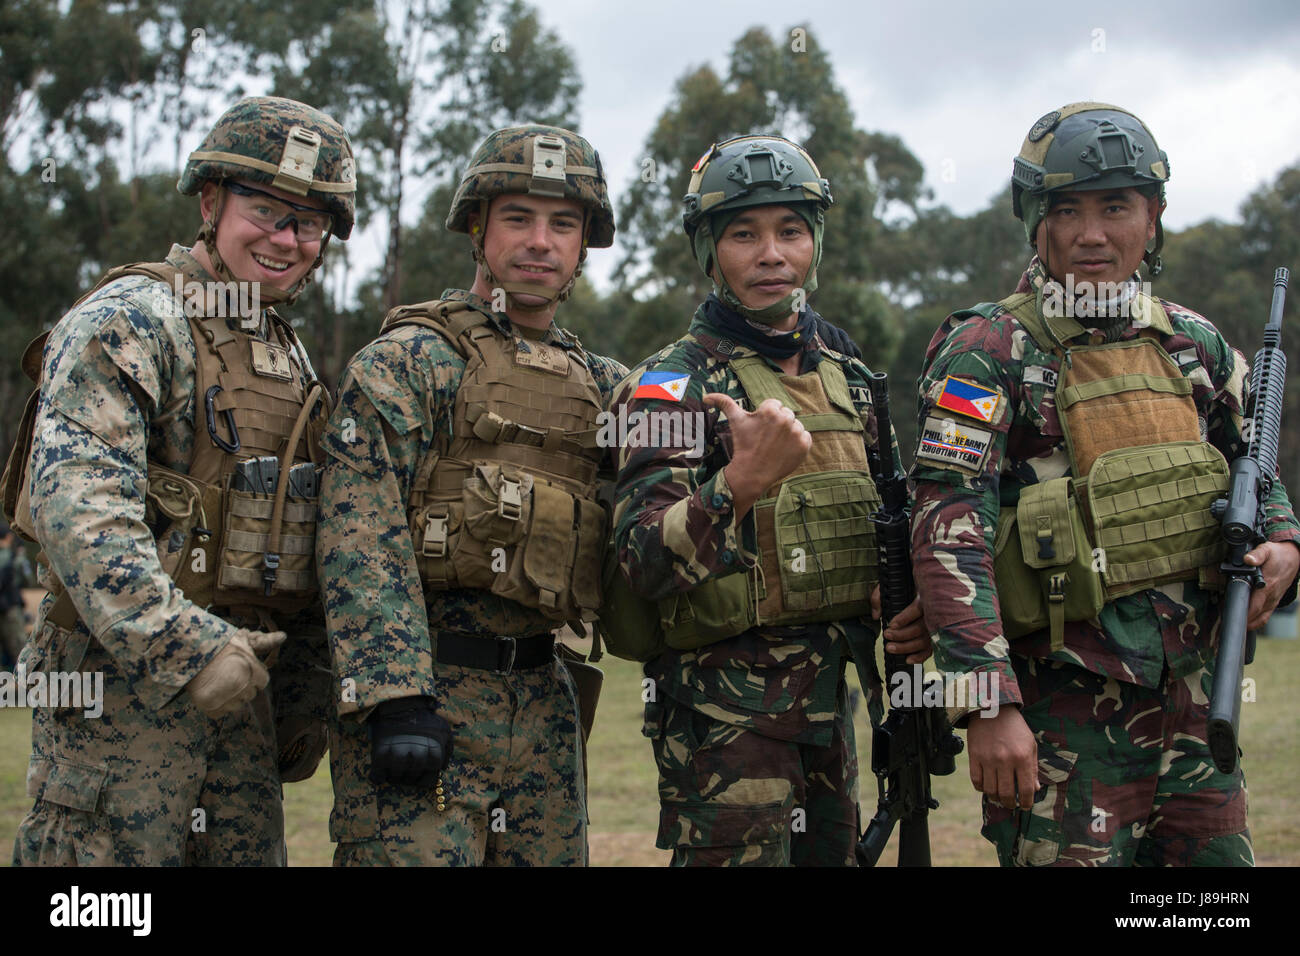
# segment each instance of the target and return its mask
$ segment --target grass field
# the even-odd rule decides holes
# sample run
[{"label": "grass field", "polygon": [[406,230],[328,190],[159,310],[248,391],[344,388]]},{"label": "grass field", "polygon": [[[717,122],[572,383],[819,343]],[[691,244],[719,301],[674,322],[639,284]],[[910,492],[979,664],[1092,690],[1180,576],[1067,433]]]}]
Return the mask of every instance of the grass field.
[{"label": "grass field", "polygon": [[[607,657],[600,662],[606,679],[591,743],[590,840],[593,866],[663,865],[669,854],[653,847],[658,809],[655,771],[649,741],[641,735],[641,677],[638,665]],[[1300,728],[1300,710],[1293,691],[1300,683],[1300,641],[1265,640],[1248,675],[1257,682],[1256,701],[1243,706],[1242,733],[1247,755],[1245,763],[1250,791],[1250,821],[1259,865],[1300,865],[1300,800],[1295,793],[1297,732]],[[995,862],[991,847],[978,835],[980,804],[970,785],[964,753],[953,776],[935,779],[935,792],[943,807],[931,817],[932,847],[935,865],[989,866]],[[327,763],[312,779],[285,787],[285,811],[290,862],[294,865],[328,865],[332,852],[326,826],[332,798]],[[30,740],[30,713],[24,710],[0,709],[0,861],[8,864],[12,836],[31,803],[23,791]],[[860,761],[864,770],[869,767],[869,733],[862,707],[857,722]],[[871,816],[876,798],[874,778],[867,774],[862,781],[863,816]],[[895,851],[892,844],[883,861],[893,864]]]}]

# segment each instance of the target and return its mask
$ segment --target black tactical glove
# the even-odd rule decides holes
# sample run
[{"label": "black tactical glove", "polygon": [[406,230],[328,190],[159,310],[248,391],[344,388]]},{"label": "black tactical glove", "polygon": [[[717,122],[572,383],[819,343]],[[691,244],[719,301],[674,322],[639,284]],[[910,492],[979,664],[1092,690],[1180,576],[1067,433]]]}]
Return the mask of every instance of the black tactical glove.
[{"label": "black tactical glove", "polygon": [[828,322],[818,314],[814,312],[816,331],[823,342],[830,348],[844,355],[862,360],[862,354],[858,347],[844,330]]},{"label": "black tactical glove", "polygon": [[453,753],[451,728],[445,720],[436,714],[437,701],[429,697],[410,697],[385,702],[377,706],[368,721],[372,746],[372,762],[369,776],[372,783],[429,788],[435,788],[442,771]]}]

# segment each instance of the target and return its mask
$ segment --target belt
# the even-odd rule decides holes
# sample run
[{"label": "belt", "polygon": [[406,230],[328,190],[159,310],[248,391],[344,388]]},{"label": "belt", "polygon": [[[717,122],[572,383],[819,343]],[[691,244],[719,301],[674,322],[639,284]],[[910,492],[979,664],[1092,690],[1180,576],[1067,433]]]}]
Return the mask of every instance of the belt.
[{"label": "belt", "polygon": [[526,636],[470,636],[454,632],[438,631],[436,660],[440,663],[483,669],[499,675],[507,675],[516,670],[540,667],[554,660],[554,633]]}]

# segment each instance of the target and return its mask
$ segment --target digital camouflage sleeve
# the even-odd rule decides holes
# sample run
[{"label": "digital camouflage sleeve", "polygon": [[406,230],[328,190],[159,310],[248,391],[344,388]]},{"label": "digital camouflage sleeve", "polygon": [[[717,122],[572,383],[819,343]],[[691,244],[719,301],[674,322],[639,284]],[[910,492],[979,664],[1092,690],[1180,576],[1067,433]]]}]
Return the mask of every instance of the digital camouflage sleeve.
[{"label": "digital camouflage sleeve", "polygon": [[[341,715],[365,711],[386,700],[412,696],[438,696],[431,631],[441,628],[485,635],[539,633],[552,630],[555,624],[534,611],[484,590],[442,590],[426,606],[408,526],[406,505],[415,475],[428,475],[450,436],[451,415],[465,362],[440,334],[420,326],[402,326],[389,331],[361,350],[347,368],[323,442],[329,461],[323,478],[317,552],[329,632],[338,678],[346,687],[339,708]],[[614,360],[586,353],[589,366],[606,400],[626,370]],[[464,298],[509,333],[510,321],[472,294],[449,289],[442,298]],[[575,337],[552,325],[541,340],[568,348],[582,348]]]},{"label": "digital camouflage sleeve", "polygon": [[[1017,487],[1066,475],[1070,465],[1054,400],[1060,360],[1038,348],[1018,321],[1001,309],[992,320],[968,311],[947,317],[928,347],[920,384],[919,425],[936,430],[950,415],[934,406],[949,375],[998,391],[997,412],[989,423],[958,418],[959,439],[970,452],[966,462],[942,462],[920,453],[910,473],[916,484],[913,530],[914,573],[929,627],[937,634],[936,664],[947,673],[996,673],[1001,705],[1022,702],[1002,628],[993,575],[993,553],[1000,501],[1013,501]],[[1091,671],[1145,687],[1157,687],[1166,663],[1173,680],[1196,670],[1212,656],[1211,634],[1218,620],[1218,603],[1191,581],[1150,589],[1106,603],[1097,628],[1086,622],[1067,622],[1064,649],[1052,653],[1047,632],[1020,637],[1015,650],[1025,656],[1071,662]],[[1231,461],[1244,450],[1241,435],[1247,363],[1204,317],[1173,303],[1162,302],[1171,324],[1161,343],[1192,383],[1194,401],[1207,439]],[[1300,530],[1281,482],[1276,482],[1267,505],[1269,540],[1300,541]],[[1027,291],[1042,283],[1042,271],[1034,262],[1016,291]],[[1120,339],[1133,339],[1145,322],[1139,318],[1125,330]]]},{"label": "digital camouflage sleeve", "polygon": [[[679,413],[703,424],[696,454],[691,442],[625,443],[620,447],[615,516],[615,542],[621,566],[634,592],[650,600],[689,590],[712,577],[751,571],[758,559],[756,531],[751,513],[738,525],[734,518],[732,493],[722,470],[732,457],[732,441],[726,416],[702,404],[704,393],[726,393],[749,411],[749,402],[728,360],[756,353],[723,337],[699,310],[685,336],[639,364],[619,387],[610,408],[621,419],[639,412]],[[668,651],[646,669],[667,694],[708,716],[776,738],[825,746],[829,741],[842,665],[848,653],[844,629],[857,628],[864,646],[877,629],[869,619],[800,626],[757,628],[694,651]],[[876,445],[876,425],[871,408],[866,365],[849,358],[843,365],[853,403],[861,416],[869,446]],[[690,379],[679,401],[633,397],[643,372],[680,372]],[[808,372],[822,359],[822,345],[814,337],[801,355],[801,372]]]},{"label": "digital camouflage sleeve", "polygon": [[[148,460],[186,473],[194,445],[195,350],[190,327],[170,287],[142,276],[126,276],[100,292],[54,327],[45,346],[42,397],[33,437],[31,491],[33,520],[50,566],[39,570],[44,584],[52,572],[67,588],[76,610],[93,635],[117,661],[134,692],[154,709],[168,703],[230,639],[235,626],[190,602],[163,571],[143,512]],[[320,609],[312,608],[276,623],[291,635],[272,671],[278,712],[326,716],[329,661]],[[206,274],[185,248],[173,245],[167,259],[192,274]],[[47,613],[54,599],[46,596],[43,607]]]},{"label": "digital camouflage sleeve", "polygon": [[[40,571],[43,584],[52,572],[68,590],[76,610],[93,635],[117,661],[135,693],[156,710],[172,699],[230,639],[234,627],[190,602],[161,569],[152,535],[144,522],[147,458],[181,471],[187,470],[193,439],[195,353],[189,327],[166,286],[145,277],[122,278],[55,326],[45,346],[43,390],[33,439],[31,482],[32,517],[50,565]],[[178,246],[169,257],[189,256]],[[54,602],[46,596],[45,611]]]}]

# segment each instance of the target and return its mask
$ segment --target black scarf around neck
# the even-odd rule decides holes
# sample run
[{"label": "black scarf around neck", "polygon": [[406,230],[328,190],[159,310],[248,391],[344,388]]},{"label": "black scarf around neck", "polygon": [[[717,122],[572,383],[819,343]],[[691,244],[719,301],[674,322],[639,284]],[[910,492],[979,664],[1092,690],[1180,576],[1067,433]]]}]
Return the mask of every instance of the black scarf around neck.
[{"label": "black scarf around neck", "polygon": [[726,306],[714,294],[710,294],[704,304],[705,317],[728,337],[768,358],[778,359],[788,359],[802,350],[815,334],[815,320],[811,310],[805,309],[799,315],[795,330],[772,334],[756,327],[743,317]]}]

